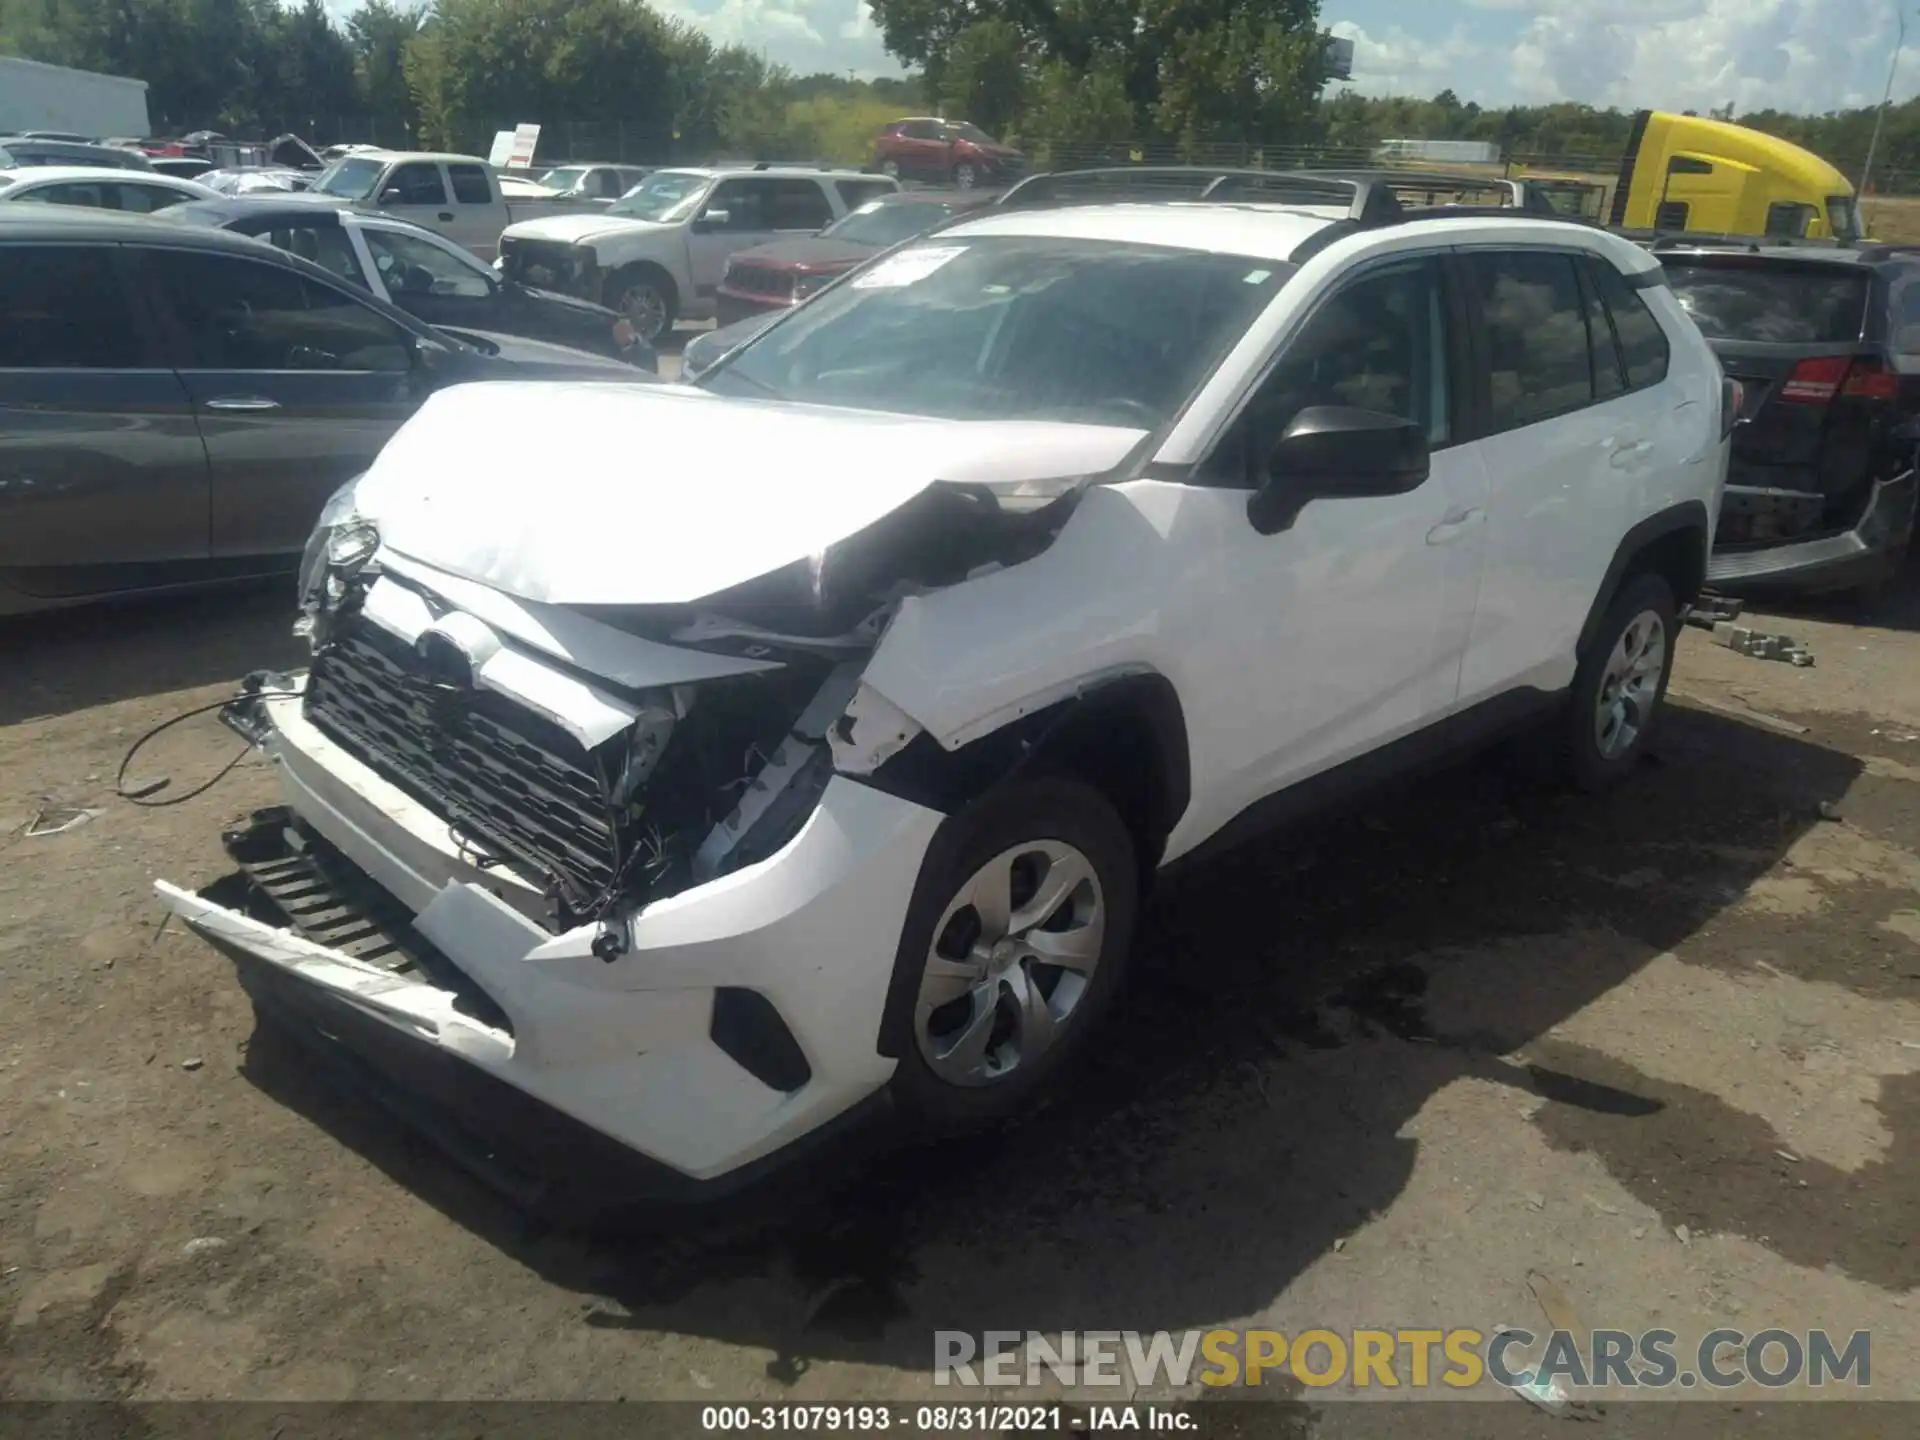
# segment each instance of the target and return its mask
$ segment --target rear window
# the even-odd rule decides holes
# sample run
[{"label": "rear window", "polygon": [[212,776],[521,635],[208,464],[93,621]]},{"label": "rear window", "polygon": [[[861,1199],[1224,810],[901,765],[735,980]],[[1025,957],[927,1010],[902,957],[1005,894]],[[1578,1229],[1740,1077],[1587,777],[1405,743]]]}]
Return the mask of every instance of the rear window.
[{"label": "rear window", "polygon": [[1775,264],[1677,262],[1666,260],[1669,283],[1678,300],[1707,338],[1773,344],[1839,344],[1857,340],[1863,327],[1869,280],[1865,272],[1830,266],[1794,266]]}]

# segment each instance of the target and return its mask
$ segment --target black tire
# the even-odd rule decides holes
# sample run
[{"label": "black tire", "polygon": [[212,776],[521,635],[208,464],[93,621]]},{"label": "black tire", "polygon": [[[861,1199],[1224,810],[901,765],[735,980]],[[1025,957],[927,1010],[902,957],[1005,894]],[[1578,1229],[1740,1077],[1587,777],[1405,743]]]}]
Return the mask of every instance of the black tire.
[{"label": "black tire", "polygon": [[[962,1133],[1010,1119],[1028,1109],[1033,1096],[1073,1063],[1110,1006],[1122,982],[1137,916],[1140,880],[1133,838],[1113,806],[1097,790],[1077,780],[1047,777],[1004,784],[947,820],[930,848],[911,902],[896,959],[895,989],[903,1003],[898,1064],[890,1086],[895,1104],[924,1131]],[[1026,843],[1050,840],[1070,844],[1090,862],[1104,905],[1105,930],[1092,974],[1049,1048],[1034,1062],[1022,1061],[1009,1075],[984,1085],[968,1086],[941,1077],[923,1053],[914,1008],[935,939],[934,928],[965,883],[994,857]]]},{"label": "black tire", "polygon": [[950,179],[953,186],[965,190],[976,188],[980,179],[979,168],[970,162],[962,162],[953,168]]},{"label": "black tire", "polygon": [[662,272],[650,266],[636,266],[616,273],[607,284],[606,305],[627,317],[639,339],[653,347],[671,333],[677,314],[677,294],[671,279]]},{"label": "black tire", "polygon": [[[1678,638],[1677,605],[1670,583],[1659,574],[1645,573],[1628,579],[1607,609],[1590,648],[1578,667],[1570,698],[1565,737],[1568,776],[1579,789],[1595,794],[1619,783],[1635,769],[1651,743],[1664,702]],[[1597,716],[1609,665],[1629,626],[1649,614],[1658,617],[1664,653],[1651,703],[1639,712],[1632,740],[1611,753],[1602,750]]]}]

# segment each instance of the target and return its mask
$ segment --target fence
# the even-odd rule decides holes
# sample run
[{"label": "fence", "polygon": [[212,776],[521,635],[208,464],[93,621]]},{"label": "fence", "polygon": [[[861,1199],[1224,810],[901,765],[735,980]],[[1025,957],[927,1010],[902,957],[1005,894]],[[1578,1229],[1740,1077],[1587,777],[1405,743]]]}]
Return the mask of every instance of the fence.
[{"label": "fence", "polygon": [[[1105,165],[1186,163],[1274,169],[1363,167],[1376,163],[1372,147],[1294,146],[1241,142],[1214,142],[1191,145],[1153,139],[1101,143],[1052,141],[1042,137],[1025,137],[1021,143],[1037,168],[1071,169]],[[593,119],[543,122],[538,155],[542,165],[591,160],[636,164],[698,163],[716,158],[715,150],[683,143],[655,120]],[[261,126],[261,137],[292,131],[317,147],[350,142],[392,148],[416,148],[419,139],[401,117],[363,115],[282,120]],[[1510,154],[1498,167],[1503,173],[1550,172],[1611,178],[1619,172],[1620,154],[1524,153]],[[1882,169],[1874,176],[1874,196],[1920,196],[1920,169]],[[486,155],[496,130],[513,130],[516,118],[461,136],[456,149]],[[154,119],[155,134],[177,134],[197,128],[199,123]],[[1858,176],[1863,156],[1836,163],[1844,174]],[[803,157],[860,164],[866,156],[838,155]],[[1484,171],[1491,167],[1452,167]]]}]

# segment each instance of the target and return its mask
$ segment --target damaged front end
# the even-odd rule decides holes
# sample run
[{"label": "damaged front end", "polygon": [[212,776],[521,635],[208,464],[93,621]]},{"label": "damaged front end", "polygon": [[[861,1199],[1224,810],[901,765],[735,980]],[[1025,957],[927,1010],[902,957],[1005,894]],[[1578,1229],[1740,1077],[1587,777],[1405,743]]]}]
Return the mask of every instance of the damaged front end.
[{"label": "damaged front end", "polygon": [[[301,626],[314,648],[305,676],[255,676],[225,716],[279,767],[285,803],[226,837],[248,883],[245,899],[159,884],[160,896],[185,922],[241,964],[251,991],[318,1015],[311,1029],[360,1055],[399,1048],[380,1068],[392,1094],[415,1094],[419,1064],[478,1070],[656,1166],[676,1194],[734,1177],[874,1098],[893,1070],[876,1045],[906,906],[942,812],[864,780],[922,729],[862,678],[903,607],[1045,552],[1076,508],[1084,480],[1014,482],[916,484],[878,518],[807,554],[694,597],[623,604],[528,596],[438,556],[433,562],[392,543],[381,514],[350,489],[337,498],[303,570]],[[514,1105],[459,1106],[474,1153],[521,1154],[520,1170],[552,1167],[493,1134],[487,1120]],[[441,1077],[437,1104],[475,1098]],[[1102,443],[1117,459],[1125,432]]]}]

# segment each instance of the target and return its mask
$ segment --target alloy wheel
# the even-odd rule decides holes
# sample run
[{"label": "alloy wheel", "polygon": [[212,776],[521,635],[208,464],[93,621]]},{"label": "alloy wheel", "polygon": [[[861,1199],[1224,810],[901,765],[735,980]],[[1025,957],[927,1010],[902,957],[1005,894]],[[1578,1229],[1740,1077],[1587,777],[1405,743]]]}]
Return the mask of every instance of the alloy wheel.
[{"label": "alloy wheel", "polygon": [[1653,717],[1665,669],[1667,649],[1666,626],[1661,616],[1653,610],[1643,610],[1628,623],[1609,657],[1599,686],[1594,715],[1594,733],[1597,749],[1603,759],[1614,760],[1632,750]]},{"label": "alloy wheel", "polygon": [[928,1066],[938,1078],[959,1087],[992,1085],[1033,1064],[1052,1047],[1086,995],[1106,938],[1107,908],[1095,867],[1084,853],[1063,841],[1039,840],[1006,849],[977,869],[956,891],[937,922],[914,1010],[915,1039]]},{"label": "alloy wheel", "polygon": [[667,329],[668,321],[665,299],[654,285],[646,282],[638,282],[628,287],[622,294],[618,308],[631,324],[634,331],[639,338],[651,345]]}]

